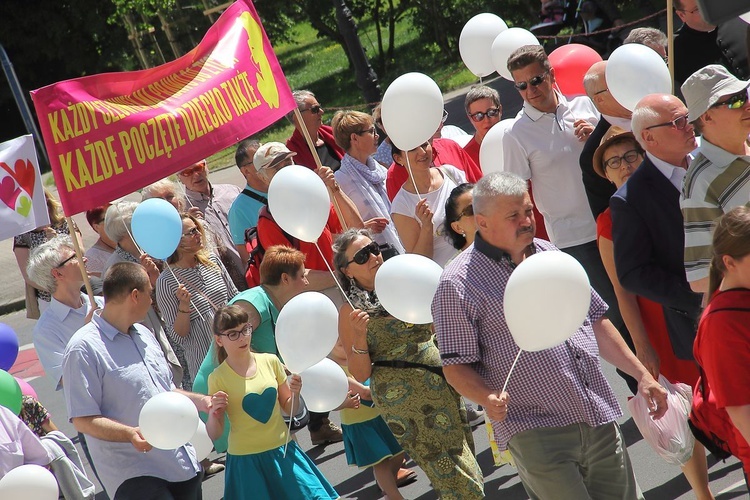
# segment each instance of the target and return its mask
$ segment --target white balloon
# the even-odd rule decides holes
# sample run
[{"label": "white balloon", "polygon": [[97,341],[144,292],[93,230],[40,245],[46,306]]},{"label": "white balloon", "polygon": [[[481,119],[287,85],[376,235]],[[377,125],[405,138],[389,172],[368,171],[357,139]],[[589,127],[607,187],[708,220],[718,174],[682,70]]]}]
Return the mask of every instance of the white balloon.
[{"label": "white balloon", "polygon": [[508,29],[507,24],[499,17],[490,13],[482,13],[472,17],[464,26],[459,37],[459,52],[464,63],[471,72],[478,77],[488,76],[495,71],[491,56],[492,43],[500,33]]},{"label": "white balloon", "polygon": [[291,165],[279,170],[273,177],[268,189],[268,196],[269,208],[276,223],[285,231],[297,239],[312,243],[316,242],[320,236],[327,222],[330,212],[330,199],[325,183],[315,172],[303,166]]},{"label": "white balloon", "polygon": [[37,465],[27,464],[15,468],[8,472],[0,481],[0,498],[7,499],[42,500],[57,500],[59,495],[57,481],[52,473],[44,467]]},{"label": "white balloon", "polygon": [[491,57],[492,63],[496,71],[503,77],[513,82],[512,76],[507,67],[507,62],[511,54],[520,47],[527,45],[539,45],[538,39],[530,32],[522,28],[514,27],[506,30],[497,35],[491,46]]},{"label": "white balloon", "polygon": [[199,418],[197,409],[187,396],[173,391],[166,391],[150,398],[142,407],[139,417],[139,427],[142,435],[153,447],[166,450],[176,449],[188,443],[194,436],[198,427]]},{"label": "white balloon", "polygon": [[334,347],[338,338],[338,312],[333,302],[324,294],[317,292],[304,292],[289,300],[280,311],[275,330],[277,348],[287,368],[294,373],[300,373],[326,357]]},{"label": "white balloon", "polygon": [[605,73],[607,87],[615,100],[628,110],[633,111],[637,103],[647,95],[657,93],[671,94],[672,88],[672,82],[668,68],[659,54],[645,45],[637,44],[628,44],[617,47],[608,60]]},{"label": "white balloon", "polygon": [[383,97],[381,107],[381,116],[385,130],[393,143],[404,152],[413,149],[429,140],[436,132],[442,120],[443,112],[443,97],[439,87],[431,78],[421,73],[414,72],[405,74],[399,77],[390,84]]},{"label": "white balloon", "polygon": [[415,254],[402,254],[385,261],[378,270],[375,279],[375,290],[380,302],[389,314],[402,321],[413,324],[426,324],[432,322],[431,305],[434,296],[443,270],[441,266],[432,260],[423,256]]},{"label": "white balloon", "polygon": [[302,380],[301,394],[309,410],[315,412],[328,412],[340,406],[345,400],[348,394],[348,379],[342,368],[336,363],[328,358],[324,358],[313,366],[300,373]]},{"label": "white balloon", "polygon": [[214,445],[207,432],[206,426],[202,420],[199,420],[197,429],[190,441],[194,448],[198,461],[202,461],[203,459],[207,458],[213,449]]},{"label": "white balloon", "polygon": [[517,118],[509,118],[496,123],[486,134],[480,146],[480,151],[479,155],[480,163],[480,167],[484,175],[494,172],[500,172],[504,171],[503,138],[505,134],[515,122]]},{"label": "white balloon", "polygon": [[503,305],[506,322],[517,345],[522,349],[528,351],[538,351],[556,346],[572,336],[583,323],[589,310],[591,295],[591,287],[585,270],[575,258],[561,251],[544,251],[533,255],[522,262],[513,272],[506,286]]}]

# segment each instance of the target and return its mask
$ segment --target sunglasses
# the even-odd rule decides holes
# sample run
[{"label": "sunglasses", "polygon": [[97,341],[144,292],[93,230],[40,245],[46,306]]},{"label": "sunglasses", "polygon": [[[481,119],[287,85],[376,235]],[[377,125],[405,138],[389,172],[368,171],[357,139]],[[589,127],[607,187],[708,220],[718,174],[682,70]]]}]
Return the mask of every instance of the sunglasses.
[{"label": "sunglasses", "polygon": [[198,227],[194,227],[187,232],[188,233],[183,233],[182,237],[189,237],[200,234],[200,229],[199,231]]},{"label": "sunglasses", "polygon": [[223,336],[227,337],[231,341],[237,341],[241,336],[248,337],[252,335],[253,328],[250,323],[247,323],[242,329],[238,330],[233,330],[221,333],[216,334],[219,336]]},{"label": "sunglasses", "polygon": [[318,104],[317,104],[307,108],[300,111],[302,112],[309,111],[313,114],[318,114],[322,112],[322,107]]},{"label": "sunglasses", "polygon": [[644,129],[648,130],[661,127],[665,127],[670,126],[680,131],[685,129],[688,123],[688,114],[679,117],[673,120],[666,122],[650,126]]},{"label": "sunglasses", "polygon": [[528,81],[525,81],[514,83],[515,88],[520,91],[525,91],[530,84],[533,87],[537,87],[543,83],[545,79],[549,72],[544,73],[536,76],[532,78]]},{"label": "sunglasses", "polygon": [[189,177],[193,175],[194,173],[198,173],[204,170],[205,167],[201,164],[184,170],[179,173],[180,176],[185,177]]},{"label": "sunglasses", "polygon": [[623,160],[628,164],[632,165],[636,163],[643,153],[640,150],[634,149],[626,152],[621,156],[615,156],[608,159],[604,162],[605,167],[610,169],[615,170],[619,169],[622,165]]},{"label": "sunglasses", "polygon": [[739,109],[745,106],[748,100],[747,90],[746,90],[734,95],[725,101],[716,103],[710,107],[713,108],[725,106],[729,109]]},{"label": "sunglasses", "polygon": [[69,262],[74,259],[78,257],[77,256],[74,252],[74,254],[64,260],[58,264],[55,268],[58,268],[62,267]]},{"label": "sunglasses", "polygon": [[484,112],[478,112],[473,114],[469,114],[469,116],[473,121],[477,122],[481,122],[487,117],[493,118],[499,115],[500,109],[496,107],[488,109]]},{"label": "sunglasses", "polygon": [[474,204],[468,204],[459,214],[459,218],[474,216],[473,205]]},{"label": "sunglasses", "polygon": [[357,132],[354,132],[358,135],[368,134],[375,135],[376,131],[375,125],[369,128],[370,129],[361,130]]},{"label": "sunglasses", "polygon": [[360,265],[365,264],[369,259],[371,254],[375,256],[379,256],[381,252],[378,244],[374,241],[362,248],[354,254],[352,259],[346,263],[347,266],[353,263]]}]

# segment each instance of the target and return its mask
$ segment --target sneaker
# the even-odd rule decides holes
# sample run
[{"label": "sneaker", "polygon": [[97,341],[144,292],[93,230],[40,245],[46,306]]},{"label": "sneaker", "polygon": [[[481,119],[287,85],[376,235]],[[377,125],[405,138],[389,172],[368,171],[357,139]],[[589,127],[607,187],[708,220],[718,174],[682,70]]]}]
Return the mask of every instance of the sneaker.
[{"label": "sneaker", "polygon": [[485,414],[484,410],[477,409],[473,406],[467,407],[467,415],[471,428],[481,424],[485,422]]},{"label": "sneaker", "polygon": [[214,462],[207,462],[211,465],[206,466],[202,463],[204,466],[204,476],[207,477],[214,475],[224,470],[225,470],[225,466],[222,464]]},{"label": "sneaker", "polygon": [[323,423],[321,428],[316,431],[310,431],[310,435],[313,446],[322,445],[328,443],[334,443],[343,441],[343,435],[341,429],[333,423],[329,421]]}]

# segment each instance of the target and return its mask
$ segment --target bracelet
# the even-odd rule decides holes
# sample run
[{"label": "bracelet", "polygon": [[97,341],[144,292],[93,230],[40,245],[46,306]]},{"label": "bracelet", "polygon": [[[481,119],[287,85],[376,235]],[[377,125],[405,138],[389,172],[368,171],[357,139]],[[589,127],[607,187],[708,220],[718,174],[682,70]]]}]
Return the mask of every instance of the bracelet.
[{"label": "bracelet", "polygon": [[358,349],[353,345],[352,344],[352,349],[351,347],[352,352],[356,354],[365,355],[369,354],[369,350],[365,349],[364,350]]},{"label": "bracelet", "polygon": [[189,314],[192,312],[189,310],[182,310],[178,308],[178,312],[181,313]]}]

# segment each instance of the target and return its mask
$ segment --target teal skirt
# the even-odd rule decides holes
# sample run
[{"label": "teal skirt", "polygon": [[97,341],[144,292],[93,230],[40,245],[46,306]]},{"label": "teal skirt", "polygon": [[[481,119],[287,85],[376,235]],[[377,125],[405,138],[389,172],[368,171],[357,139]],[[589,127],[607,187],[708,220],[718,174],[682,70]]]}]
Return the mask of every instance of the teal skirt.
[{"label": "teal skirt", "polygon": [[341,425],[347,461],[349,465],[355,465],[362,468],[370,467],[386,459],[404,452],[381,416],[377,417],[360,423],[345,425]]},{"label": "teal skirt", "polygon": [[285,458],[283,446],[260,453],[244,455],[235,455],[227,454],[226,460],[224,500],[234,500],[256,499],[261,500],[299,499],[322,500],[334,500],[340,497],[311,460],[294,441],[289,441]]}]

